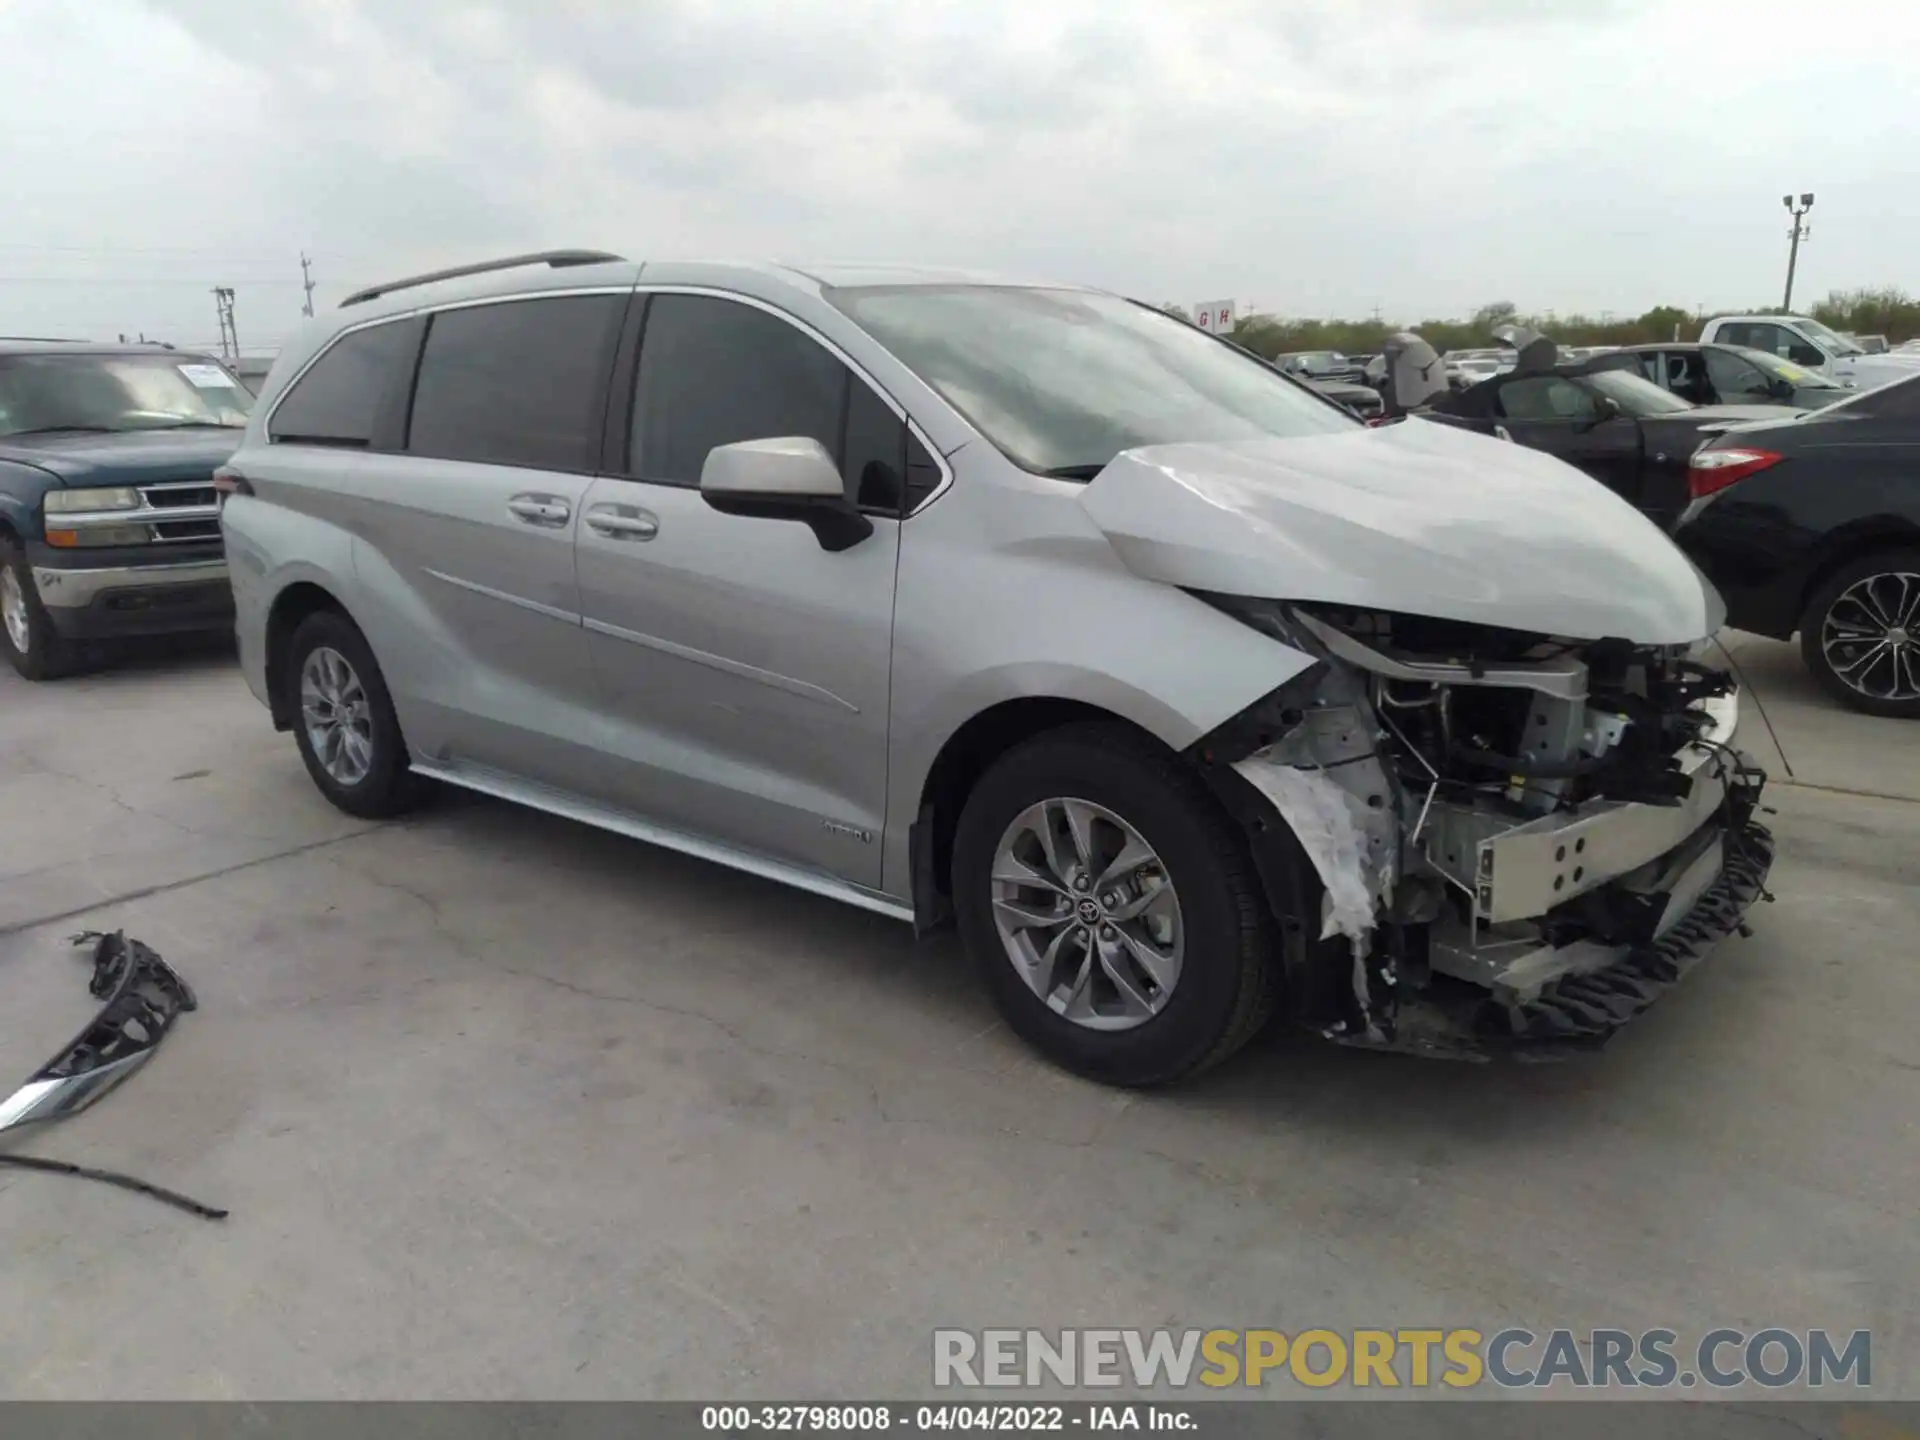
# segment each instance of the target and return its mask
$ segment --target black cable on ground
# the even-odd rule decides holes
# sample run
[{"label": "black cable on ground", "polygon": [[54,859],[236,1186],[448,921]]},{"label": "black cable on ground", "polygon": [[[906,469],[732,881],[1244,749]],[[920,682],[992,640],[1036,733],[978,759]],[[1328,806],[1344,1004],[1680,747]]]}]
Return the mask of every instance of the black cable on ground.
[{"label": "black cable on ground", "polygon": [[179,1193],[121,1173],[93,1168],[37,1156],[0,1152],[0,1165],[91,1180],[148,1196],[170,1206],[208,1220],[223,1220],[230,1214],[226,1209],[210,1206]]}]

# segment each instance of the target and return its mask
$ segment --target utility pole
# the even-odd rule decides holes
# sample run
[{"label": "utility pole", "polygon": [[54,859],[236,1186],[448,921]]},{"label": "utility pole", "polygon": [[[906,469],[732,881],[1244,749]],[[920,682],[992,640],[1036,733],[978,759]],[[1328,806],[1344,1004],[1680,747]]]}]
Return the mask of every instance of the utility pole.
[{"label": "utility pole", "polygon": [[1790,251],[1782,309],[1786,313],[1792,313],[1791,301],[1798,251],[1801,241],[1810,236],[1810,230],[1803,219],[1813,206],[1815,196],[1810,192],[1800,194],[1797,208],[1792,194],[1783,196],[1783,204],[1792,217],[1793,225],[1790,231]]},{"label": "utility pole", "polygon": [[217,287],[213,290],[216,300],[219,328],[219,343],[223,357],[231,364],[236,363],[240,356],[234,317],[235,291],[230,287]]},{"label": "utility pole", "polygon": [[300,260],[303,276],[303,287],[305,294],[303,309],[303,315],[308,318],[314,317],[312,297],[315,286],[310,273],[310,261],[303,250]]}]

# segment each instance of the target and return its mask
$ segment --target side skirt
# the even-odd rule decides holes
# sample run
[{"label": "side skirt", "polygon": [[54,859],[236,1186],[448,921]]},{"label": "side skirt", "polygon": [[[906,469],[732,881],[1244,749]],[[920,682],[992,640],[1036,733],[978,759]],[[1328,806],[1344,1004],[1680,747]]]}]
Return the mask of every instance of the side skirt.
[{"label": "side skirt", "polygon": [[669,849],[902,921],[914,920],[913,907],[883,893],[857,886],[833,876],[648,821],[589,800],[480,767],[424,764],[416,760],[410,768],[422,776]]}]

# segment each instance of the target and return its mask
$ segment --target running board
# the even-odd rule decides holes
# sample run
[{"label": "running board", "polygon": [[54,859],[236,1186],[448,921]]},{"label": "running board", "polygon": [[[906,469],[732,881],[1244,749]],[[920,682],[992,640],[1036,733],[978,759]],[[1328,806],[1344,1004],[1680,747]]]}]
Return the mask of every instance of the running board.
[{"label": "running board", "polygon": [[491,771],[465,767],[449,768],[413,761],[411,769],[422,776],[678,852],[901,921],[914,921],[913,909],[884,894],[812,870],[649,822],[568,794]]}]

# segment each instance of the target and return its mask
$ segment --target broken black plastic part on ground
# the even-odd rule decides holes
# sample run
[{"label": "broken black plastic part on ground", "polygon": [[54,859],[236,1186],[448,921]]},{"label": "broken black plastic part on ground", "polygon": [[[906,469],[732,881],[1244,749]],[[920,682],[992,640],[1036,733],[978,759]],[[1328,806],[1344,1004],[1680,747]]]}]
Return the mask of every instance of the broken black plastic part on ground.
[{"label": "broken black plastic part on ground", "polygon": [[197,998],[190,986],[147,945],[120,932],[82,932],[71,939],[76,946],[93,943],[93,971],[88,992],[103,1002],[103,1007],[86,1029],[31,1078],[36,1080],[75,1077],[157,1048],[179,1014],[197,1009]]},{"label": "broken black plastic part on ground", "polygon": [[[120,933],[82,932],[72,943],[93,945],[89,992],[104,1003],[94,1019],[76,1038],[0,1104],[0,1131],[38,1122],[58,1120],[85,1108],[146,1062],[181,1013],[198,1008],[192,988],[149,947]],[[211,1221],[225,1219],[229,1212],[127,1174],[38,1156],[0,1153],[0,1166],[81,1178],[141,1194]]]}]

